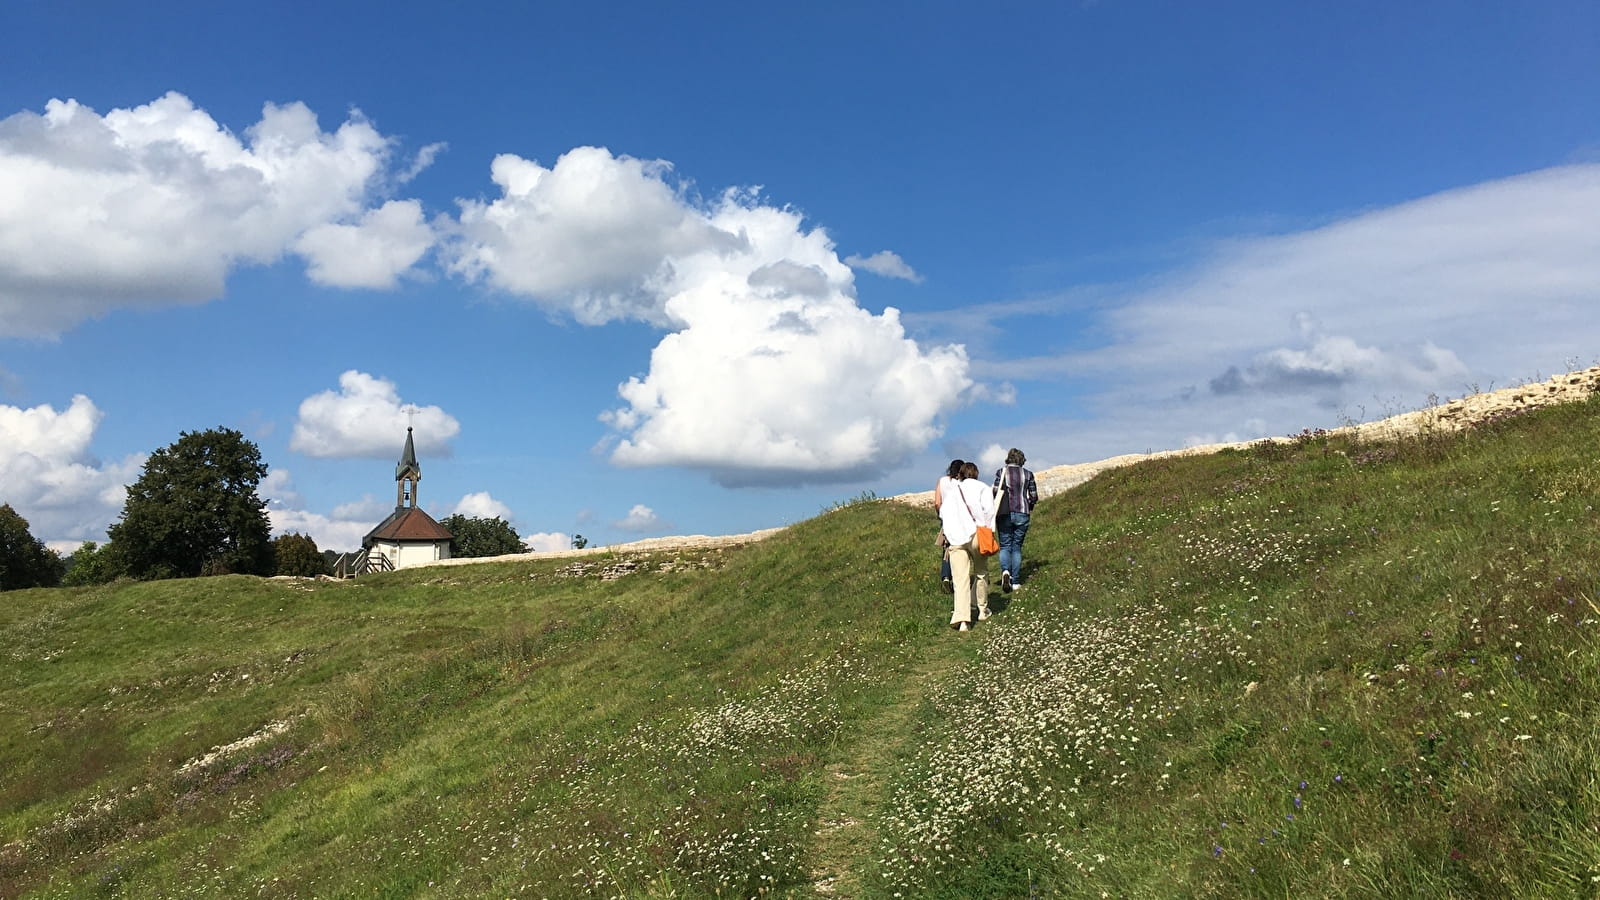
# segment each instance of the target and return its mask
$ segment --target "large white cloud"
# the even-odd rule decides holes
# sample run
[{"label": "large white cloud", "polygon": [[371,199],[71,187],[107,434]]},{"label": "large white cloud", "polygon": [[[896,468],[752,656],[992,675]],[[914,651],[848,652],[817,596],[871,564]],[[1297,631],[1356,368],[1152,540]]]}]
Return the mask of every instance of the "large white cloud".
[{"label": "large white cloud", "polygon": [[449,455],[449,442],[461,431],[458,421],[437,406],[420,407],[402,402],[396,385],[389,380],[350,369],[340,376],[338,391],[325,391],[302,400],[290,444],[291,450],[315,457],[332,458],[398,458],[403,447],[406,428],[414,426],[414,442],[418,454]]},{"label": "large white cloud", "polygon": [[502,291],[541,300],[589,325],[628,318],[661,323],[661,296],[654,283],[671,276],[672,261],[680,256],[716,249],[735,249],[739,238],[712,229],[663,178],[670,170],[666,163],[613,156],[604,148],[578,147],[563,155],[550,169],[509,153],[494,158],[490,176],[503,195],[492,202],[460,200],[459,235],[450,248],[450,270],[472,281],[481,280]]},{"label": "large white cloud", "polygon": [[[1107,311],[1093,331],[1111,338],[1093,349],[1050,356],[986,360],[974,366],[986,376],[1032,381],[1064,380],[1084,394],[1088,420],[1037,422],[1009,438],[1031,443],[1063,462],[1224,439],[1249,439],[1382,417],[1424,406],[1429,396],[1458,396],[1474,389],[1520,382],[1595,361],[1600,335],[1600,164],[1564,166],[1455,189],[1293,233],[1239,237],[1216,245],[1198,261],[1155,282],[1106,289],[1089,304]],[[1044,309],[999,312],[1037,328]],[[1018,404],[1026,411],[1029,391],[1023,388]]]},{"label": "large white cloud", "polygon": [[957,345],[924,349],[907,337],[894,309],[875,315],[857,305],[852,274],[822,229],[806,229],[799,212],[764,205],[749,191],[730,191],[704,206],[667,182],[667,165],[614,156],[602,148],[577,148],[548,168],[513,156],[497,157],[491,173],[503,196],[492,202],[463,201],[458,233],[446,253],[453,271],[593,323],[628,317],[670,329],[652,354],[649,372],[618,387],[625,405],[601,416],[617,432],[611,459],[627,466],[675,465],[704,469],[725,484],[824,482],[860,478],[900,463],[940,433],[944,414],[973,399],[966,355]]},{"label": "large white cloud", "polygon": [[116,307],[201,302],[222,295],[226,274],[239,264],[270,263],[296,245],[312,258],[314,270],[325,280],[381,281],[373,271],[354,273],[329,261],[332,245],[351,236],[314,230],[334,223],[359,221],[364,246],[405,247],[381,258],[392,276],[416,258],[417,229],[388,221],[404,209],[363,221],[370,196],[387,182],[393,143],[356,113],[331,133],[322,131],[314,114],[304,104],[265,105],[260,121],[245,130],[243,142],[180,93],[169,93],[146,105],[99,114],[73,100],[50,100],[43,114],[22,111],[0,121],[0,336],[49,336]]},{"label": "large white cloud", "polygon": [[120,514],[126,498],[126,486],[138,478],[146,457],[140,453],[106,465],[95,459],[89,449],[103,414],[87,396],[77,394],[66,409],[59,412],[48,404],[25,408],[0,405],[0,503],[8,503],[29,522],[31,534],[40,539],[59,542],[104,541],[107,526]]},{"label": "large white cloud", "polygon": [[907,336],[893,307],[876,316],[854,302],[852,275],[821,230],[804,231],[798,213],[750,204],[743,196],[728,195],[710,219],[720,229],[743,236],[746,247],[737,255],[703,255],[680,261],[665,311],[682,329],[666,336],[652,353],[650,373],[618,388],[626,406],[610,412],[605,419],[623,434],[612,459],[626,465],[674,465],[704,468],[725,484],[850,480],[877,473],[923,448],[940,433],[942,415],[970,400],[966,353],[959,345],[924,349]]}]

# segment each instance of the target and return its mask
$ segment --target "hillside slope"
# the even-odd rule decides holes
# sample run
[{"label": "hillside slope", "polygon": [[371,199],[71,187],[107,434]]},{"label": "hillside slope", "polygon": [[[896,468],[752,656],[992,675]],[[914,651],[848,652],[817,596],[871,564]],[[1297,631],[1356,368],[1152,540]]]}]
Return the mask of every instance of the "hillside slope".
[{"label": "hillside slope", "polygon": [[[1600,389],[1600,365],[1510,387],[1488,390],[1369,422],[1355,423],[1324,431],[1326,435],[1364,441],[1391,441],[1427,434],[1451,433],[1500,416],[1519,414],[1551,405],[1579,401]],[[428,565],[441,566],[473,565],[489,561],[558,558],[681,549],[729,548],[761,540],[783,531],[781,526],[744,534],[723,536],[685,535],[648,538],[624,544],[555,551],[539,551],[486,558],[459,558],[437,561]],[[1249,448],[1260,440],[1190,446],[1180,449],[1124,454],[1100,460],[1054,466],[1037,472],[1037,484],[1042,498],[1064,493],[1105,471],[1152,460]],[[917,506],[931,505],[932,489],[888,498]],[[1279,442],[1294,440],[1294,436],[1264,439]]]},{"label": "hillside slope", "polygon": [[365,896],[886,897],[1591,896],[1600,881],[1597,588],[1600,583],[1600,400],[1589,399],[1454,430],[1430,428],[1378,442],[1331,434],[1116,467],[1041,504],[1027,545],[1028,586],[971,635],[947,630],[948,596],[936,590],[932,516],[905,503],[858,502],[745,546],[412,570],[343,583],[224,578],[7,593],[0,618],[0,896]]}]

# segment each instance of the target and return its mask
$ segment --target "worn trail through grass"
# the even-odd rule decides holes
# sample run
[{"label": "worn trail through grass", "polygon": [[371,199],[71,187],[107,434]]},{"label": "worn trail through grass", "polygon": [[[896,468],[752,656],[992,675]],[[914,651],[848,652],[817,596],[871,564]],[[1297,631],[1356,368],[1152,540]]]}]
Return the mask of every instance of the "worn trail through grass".
[{"label": "worn trail through grass", "polygon": [[861,894],[860,873],[871,869],[869,857],[881,844],[878,823],[894,778],[909,748],[905,745],[917,733],[911,723],[933,689],[959,672],[968,656],[962,644],[980,639],[977,634],[949,634],[949,640],[923,655],[902,674],[896,694],[882,706],[882,712],[856,733],[856,739],[836,761],[827,766],[828,790],[817,811],[812,866],[815,894],[848,899]]}]

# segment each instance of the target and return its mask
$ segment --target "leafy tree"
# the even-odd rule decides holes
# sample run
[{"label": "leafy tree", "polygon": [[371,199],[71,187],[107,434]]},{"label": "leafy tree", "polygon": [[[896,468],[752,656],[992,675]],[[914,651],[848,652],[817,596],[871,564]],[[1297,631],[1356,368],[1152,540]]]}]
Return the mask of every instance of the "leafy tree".
[{"label": "leafy tree", "polygon": [[573,549],[583,549],[587,546],[588,540],[586,537],[580,534],[574,534],[571,542]]},{"label": "leafy tree", "polygon": [[36,587],[52,587],[59,584],[64,566],[58,554],[48,548],[30,533],[28,522],[9,505],[0,505],[0,591]]},{"label": "leafy tree", "polygon": [[116,577],[118,572],[114,551],[109,544],[102,548],[92,541],[85,541],[66,561],[66,571],[62,580],[63,584],[69,586],[82,586],[108,583]]},{"label": "leafy tree", "polygon": [[221,428],[198,432],[183,432],[175,443],[153,453],[139,478],[130,488],[121,520],[110,528],[111,543],[126,574],[141,579],[237,573],[269,575],[272,569],[270,525],[256,487],[267,471],[257,446],[235,430]]},{"label": "leafy tree", "polygon": [[328,574],[330,569],[312,537],[296,533],[287,533],[273,540],[272,545],[277,575],[312,576]]},{"label": "leafy tree", "polygon": [[526,548],[509,523],[497,517],[490,518],[468,517],[458,513],[447,517],[440,524],[452,533],[451,554],[455,557],[484,557],[527,552]]}]

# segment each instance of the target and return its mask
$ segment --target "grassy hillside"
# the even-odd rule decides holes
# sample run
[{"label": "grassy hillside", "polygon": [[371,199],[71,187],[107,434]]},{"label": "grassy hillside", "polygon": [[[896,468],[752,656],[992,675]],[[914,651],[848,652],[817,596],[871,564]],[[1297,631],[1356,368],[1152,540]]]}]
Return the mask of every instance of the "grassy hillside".
[{"label": "grassy hillside", "polygon": [[1039,507],[1028,543],[1028,586],[973,634],[949,631],[947,597],[936,589],[932,514],[889,502],[857,502],[741,549],[410,570],[348,583],[275,582],[241,577],[7,593],[0,608],[0,896],[359,896],[886,897],[1593,896],[1600,891],[1600,606],[1600,399],[1488,423],[1463,434],[1366,445],[1309,434],[1294,442],[1120,468]]}]

